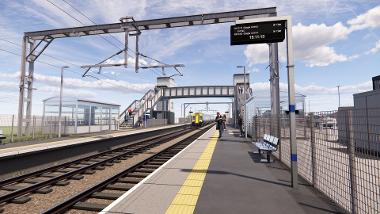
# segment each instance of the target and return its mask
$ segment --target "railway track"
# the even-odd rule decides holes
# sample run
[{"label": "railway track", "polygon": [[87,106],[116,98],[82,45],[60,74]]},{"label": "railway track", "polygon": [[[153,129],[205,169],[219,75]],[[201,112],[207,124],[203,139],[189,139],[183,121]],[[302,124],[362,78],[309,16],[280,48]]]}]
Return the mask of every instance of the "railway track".
[{"label": "railway track", "polygon": [[109,205],[111,203],[146,177],[191,143],[194,140],[207,131],[212,125],[210,125],[200,129],[195,133],[190,136],[185,138],[165,149],[147,158],[136,163],[125,170],[91,187],[67,199],[44,212],[45,213],[77,213],[75,210],[91,212],[99,212]]},{"label": "railway track", "polygon": [[37,193],[40,194],[49,194],[52,190],[52,186],[62,186],[69,185],[70,181],[82,179],[85,174],[92,174],[96,172],[121,161],[126,160],[138,154],[144,153],[150,149],[158,146],[172,139],[190,132],[193,131],[190,129],[179,130],[161,135],[137,141],[126,146],[103,152],[73,161],[17,177],[5,180],[0,182],[0,213],[3,206],[10,203],[23,204],[29,201],[31,197]]}]

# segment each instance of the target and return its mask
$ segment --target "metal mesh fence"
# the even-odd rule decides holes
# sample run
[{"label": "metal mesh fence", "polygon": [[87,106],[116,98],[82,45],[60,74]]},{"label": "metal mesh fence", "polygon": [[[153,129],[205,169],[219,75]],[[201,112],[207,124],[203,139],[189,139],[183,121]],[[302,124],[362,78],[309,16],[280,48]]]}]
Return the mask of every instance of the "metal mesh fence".
[{"label": "metal mesh fence", "polygon": [[[334,201],[344,209],[352,213],[380,213],[380,109],[374,109],[340,108],[339,111],[319,112],[307,115],[296,116],[296,133],[298,157],[298,173],[307,181]],[[280,148],[273,154],[290,168],[290,140],[289,120],[287,115],[283,115],[279,118],[275,118],[268,116],[257,116],[252,119],[254,124],[251,130],[253,139],[262,138],[264,134],[269,134],[277,136],[281,139]]]},{"label": "metal mesh fence", "polygon": [[[2,140],[2,143],[8,143],[26,141],[38,140],[57,137],[58,133],[58,119],[56,116],[55,118],[49,117],[44,118],[41,116],[32,116],[30,125],[27,129],[25,125],[22,128],[22,136],[17,136],[17,116],[13,115],[0,115],[0,130],[2,130],[3,134],[6,138]],[[62,120],[62,130],[65,130],[65,117]],[[65,134],[64,131],[61,133]]]},{"label": "metal mesh fence", "polygon": [[[5,139],[1,140],[1,143],[7,143],[27,141],[39,140],[58,137],[59,127],[59,118],[56,116],[32,116],[30,122],[31,120],[29,127],[26,127],[25,123],[23,124],[22,131],[23,134],[21,136],[17,136],[17,116],[13,115],[0,115],[0,129]],[[111,120],[102,118],[95,118],[90,122],[81,120],[77,120],[76,125],[74,119],[70,117],[62,117],[61,122],[61,132],[62,136],[66,136],[74,134],[86,133],[103,131],[116,130],[118,129],[118,121],[115,119]]]}]

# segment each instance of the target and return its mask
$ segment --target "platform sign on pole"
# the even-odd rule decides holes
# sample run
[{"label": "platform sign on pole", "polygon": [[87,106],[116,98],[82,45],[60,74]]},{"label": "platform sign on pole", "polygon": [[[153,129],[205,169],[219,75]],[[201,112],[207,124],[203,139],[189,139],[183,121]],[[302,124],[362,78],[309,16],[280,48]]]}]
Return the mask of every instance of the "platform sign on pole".
[{"label": "platform sign on pole", "polygon": [[284,41],[285,37],[285,22],[287,21],[281,20],[277,20],[273,21],[268,21],[248,23],[232,25],[230,29],[231,41],[230,39],[231,45],[253,44],[268,43],[275,43]]},{"label": "platform sign on pole", "polygon": [[292,28],[286,26],[292,26],[292,21],[290,16],[286,16],[284,17],[274,17],[239,20],[236,21],[236,25],[231,26],[231,45],[251,44],[270,43],[275,43],[284,41],[286,34],[287,54],[287,62],[288,84],[289,115],[290,127],[290,151],[291,173],[291,183],[292,187],[297,187],[298,185],[297,147],[296,134],[295,106],[295,90],[294,67],[293,42],[292,39]]}]

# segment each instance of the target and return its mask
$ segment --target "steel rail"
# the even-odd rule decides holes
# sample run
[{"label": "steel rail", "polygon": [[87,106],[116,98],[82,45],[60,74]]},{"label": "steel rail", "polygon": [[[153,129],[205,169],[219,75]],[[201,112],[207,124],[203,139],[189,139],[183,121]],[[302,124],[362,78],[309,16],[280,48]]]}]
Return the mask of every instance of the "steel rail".
[{"label": "steel rail", "polygon": [[8,185],[14,183],[19,182],[28,178],[38,176],[47,172],[53,171],[62,168],[85,161],[92,159],[111,153],[117,152],[137,145],[143,143],[157,139],[177,132],[178,130],[174,131],[173,131],[157,136],[151,137],[144,139],[138,140],[133,143],[120,147],[98,153],[78,159],[60,164],[55,166],[50,167],[40,170],[22,175],[0,181],[0,187]]},{"label": "steel rail", "polygon": [[[62,213],[70,209],[74,205],[78,202],[82,201],[90,197],[93,193],[98,192],[105,188],[108,185],[112,184],[120,178],[124,176],[142,166],[152,160],[159,157],[165,153],[169,152],[172,149],[174,149],[182,144],[187,142],[191,139],[196,138],[195,139],[205,132],[215,124],[212,124],[202,128],[199,132],[198,132],[193,135],[178,142],[152,156],[145,159],[137,163],[125,170],[93,186],[62,202],[49,209],[44,212],[45,214],[49,213],[50,214]],[[180,151],[175,151],[176,154]]]},{"label": "steel rail", "polygon": [[86,166],[80,168],[52,178],[48,179],[48,180],[33,184],[24,188],[16,190],[6,194],[0,196],[0,203],[8,202],[16,198],[38,190],[47,186],[53,185],[59,181],[66,179],[68,179],[74,175],[81,174],[86,171],[105,164],[105,163],[113,161],[120,158],[140,151],[149,148],[154,145],[163,143],[167,140],[184,133],[189,132],[189,130],[184,130],[181,132],[172,134],[171,136],[167,136],[163,137],[165,139],[160,139],[159,141],[155,141],[147,145],[130,150],[123,153],[104,160],[102,161],[96,162],[90,165]]}]

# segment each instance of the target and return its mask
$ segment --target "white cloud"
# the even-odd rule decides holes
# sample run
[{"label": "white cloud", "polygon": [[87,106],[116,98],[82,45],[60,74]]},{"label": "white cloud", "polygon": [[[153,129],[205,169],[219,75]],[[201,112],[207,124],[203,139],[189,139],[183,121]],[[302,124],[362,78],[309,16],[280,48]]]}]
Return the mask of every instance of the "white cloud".
[{"label": "white cloud", "polygon": [[[359,54],[349,56],[341,53],[337,53],[332,45],[347,38],[352,32],[369,28],[375,28],[380,27],[380,5],[354,18],[347,21],[348,27],[339,22],[333,25],[319,24],[304,25],[300,23],[293,26],[293,37],[295,57],[296,59],[304,61],[308,67],[321,66],[327,66],[338,62],[342,62],[355,59],[359,57]],[[245,50],[245,55],[248,61],[251,65],[253,64],[268,63],[268,49],[267,45],[249,45]],[[279,56],[281,61],[285,61],[286,51],[285,43],[280,43]],[[367,54],[375,53],[380,50],[380,40],[376,43],[375,47],[368,51]]]},{"label": "white cloud", "polygon": [[347,22],[351,27],[352,30],[359,30],[369,28],[375,28],[380,27],[380,5],[369,10],[365,13],[358,16],[352,19]]},{"label": "white cloud", "polygon": [[[1,91],[0,92],[0,107],[10,107],[10,106],[18,103],[18,94],[13,92],[6,92],[3,90]],[[5,113],[0,111],[0,114]],[[1,82],[0,84],[1,86]],[[16,109],[15,107],[14,109]]]},{"label": "white cloud", "polygon": [[47,23],[55,27],[57,27],[80,26],[81,24],[60,10],[55,6],[52,4],[56,5],[69,13],[72,13],[69,7],[66,5],[53,0],[49,0],[54,4],[47,2],[49,1],[32,0],[32,5],[27,6],[23,5],[19,5],[22,9],[27,11],[29,13],[43,20]]},{"label": "white cloud", "polygon": [[[346,61],[354,58],[343,54],[338,54],[330,45],[336,42],[347,38],[350,32],[351,31],[340,22],[334,25],[328,26],[324,24],[318,24],[304,25],[299,23],[293,27],[293,37],[295,58],[304,61],[309,67],[320,66],[326,66],[338,62]],[[248,45],[244,52],[250,65],[264,63],[268,63],[268,44],[259,44],[257,45]],[[281,61],[286,61],[286,47],[284,42],[279,44],[279,57]]]},{"label": "white cloud", "polygon": [[244,53],[248,61],[249,65],[249,66],[253,66],[255,64],[261,64],[265,63],[268,64],[269,53],[268,50],[268,45],[266,44],[258,44],[254,45],[248,45],[244,51]]},{"label": "white cloud", "polygon": [[365,53],[367,54],[373,54],[377,53],[380,49],[380,40],[378,40],[375,45],[376,46],[370,49],[370,50]]},{"label": "white cloud", "polygon": [[11,72],[13,73],[5,72],[0,72],[0,77],[1,79],[6,78],[18,78],[20,76],[19,72]]},{"label": "white cloud", "polygon": [[308,53],[306,53],[300,57],[300,58],[304,60],[309,67],[322,66],[327,66],[334,63],[339,62],[347,61],[349,58],[348,56],[341,54],[337,54],[334,49],[333,47],[325,46],[319,46],[321,47],[316,47],[313,49]]},{"label": "white cloud", "polygon": [[[298,85],[296,83],[295,88],[296,92],[307,96],[326,95],[332,95],[337,94],[337,87],[327,87],[314,84],[311,84],[306,86]],[[340,93],[343,94],[351,94],[358,93],[371,90],[372,88],[372,81],[368,81],[366,82],[350,85],[341,86],[340,89]],[[268,82],[259,82],[251,84],[251,86],[254,92],[262,92],[269,91],[270,89],[270,83]],[[280,82],[280,91],[286,91],[288,90],[287,85],[288,84],[284,83]]]},{"label": "white cloud", "polygon": [[0,81],[0,88],[2,91],[6,90],[13,91],[17,88],[18,84],[15,82],[4,81]]},{"label": "white cloud", "polygon": [[[142,83],[136,84],[121,80],[103,79],[96,80],[94,81],[90,81],[82,79],[72,78],[64,78],[64,88],[77,89],[75,90],[79,91],[86,89],[106,90],[115,91],[126,93],[145,93],[146,91],[155,87],[155,84],[149,83]],[[60,77],[56,76],[44,75],[36,73],[34,76],[35,82],[38,83],[59,88],[60,82]],[[3,88],[12,87],[13,91],[17,86],[18,88],[18,83],[13,81],[12,82],[8,81],[0,81],[0,87]],[[19,74],[18,72],[9,73],[0,73],[0,79],[9,78],[18,80]]]},{"label": "white cloud", "polygon": [[252,73],[258,73],[261,71],[257,68],[253,67],[253,69],[252,67],[250,71],[247,72]]},{"label": "white cloud", "polygon": [[160,59],[167,58],[176,54],[181,50],[195,44],[205,41],[211,41],[217,38],[225,36],[219,32],[223,32],[224,27],[227,27],[223,24],[219,25],[210,25],[206,27],[202,26],[197,28],[171,29],[170,32],[164,31],[158,31],[152,34],[149,31],[149,34],[144,33],[143,39],[145,47],[149,47],[149,52],[155,57]]},{"label": "white cloud", "polygon": [[113,23],[118,22],[121,17],[129,16],[133,16],[137,19],[141,19],[145,17],[146,13],[147,1],[145,0],[131,0],[127,1],[123,0],[111,0],[113,1],[105,0],[93,0],[90,2],[82,2],[84,3],[75,2],[75,4],[80,4],[83,9],[85,10],[85,14],[87,14],[98,22],[105,23]]},{"label": "white cloud", "polygon": [[[82,79],[68,78],[64,78],[64,84],[66,88],[87,89],[108,90],[129,93],[145,93],[148,89],[152,89],[156,85],[149,83],[141,83],[137,84],[128,82],[127,81],[107,79],[103,79],[92,81],[86,81]],[[35,78],[36,82],[38,82],[52,86],[58,86],[60,82],[60,77],[43,75],[39,74],[35,74]]]},{"label": "white cloud", "polygon": [[[103,64],[123,64],[125,63],[125,59],[109,59]],[[139,57],[139,66],[144,66],[153,65],[156,63],[149,63],[144,59],[141,57]],[[128,66],[130,66],[134,68],[135,64],[135,58],[129,57],[128,56],[127,62]]]},{"label": "white cloud", "polygon": [[[86,90],[81,90],[69,88],[65,87],[63,90],[63,96],[73,97],[78,98],[94,98],[98,95],[95,92]],[[48,94],[51,96],[59,96],[60,91],[60,87],[44,86],[43,87],[39,87],[38,90],[39,92],[43,92]]]},{"label": "white cloud", "polygon": [[312,24],[307,26],[299,23],[293,27],[294,38],[293,36],[295,53],[295,57],[305,61],[307,65],[311,67],[316,66],[326,66],[338,62],[346,61],[350,58],[345,55],[336,53],[333,47],[329,46],[332,44],[340,40],[346,39],[350,32],[349,29],[339,22],[334,25],[328,26],[324,24]]}]

